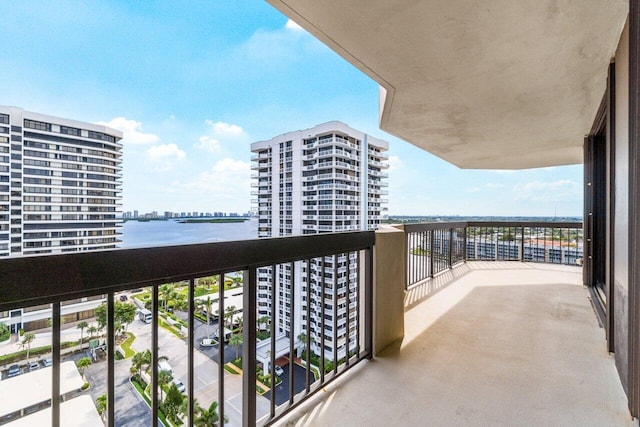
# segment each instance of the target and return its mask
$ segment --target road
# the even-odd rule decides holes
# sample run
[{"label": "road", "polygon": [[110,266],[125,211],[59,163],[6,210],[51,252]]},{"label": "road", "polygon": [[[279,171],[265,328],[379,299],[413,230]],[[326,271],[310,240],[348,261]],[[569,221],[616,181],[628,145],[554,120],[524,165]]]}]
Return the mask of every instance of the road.
[{"label": "road", "polygon": [[[194,394],[200,405],[206,408],[213,402],[217,400],[218,392],[218,366],[211,357],[217,358],[217,349],[211,347],[201,352],[197,346],[194,355]],[[159,355],[167,358],[174,371],[174,377],[180,379],[187,385],[187,363],[188,349],[185,340],[181,339],[161,328],[158,332],[159,346],[160,350]],[[225,414],[229,420],[228,426],[242,426],[242,379],[240,375],[229,374],[226,370],[223,378],[225,390]],[[137,320],[130,325],[128,330],[137,336],[131,347],[136,351],[142,351],[151,348],[151,325]],[[257,396],[257,414],[259,418],[269,412],[269,401],[261,396]],[[206,325],[202,325],[196,328],[196,337],[206,335]],[[234,357],[235,349],[229,349],[225,348],[225,360],[230,360]]]}]

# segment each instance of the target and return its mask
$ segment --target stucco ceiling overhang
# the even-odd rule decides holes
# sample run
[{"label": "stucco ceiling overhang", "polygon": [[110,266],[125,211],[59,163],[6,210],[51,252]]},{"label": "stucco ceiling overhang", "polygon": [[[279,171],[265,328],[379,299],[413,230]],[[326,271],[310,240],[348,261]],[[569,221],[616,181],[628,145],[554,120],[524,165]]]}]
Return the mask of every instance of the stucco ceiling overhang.
[{"label": "stucco ceiling overhang", "polygon": [[517,169],[581,163],[583,136],[589,131],[604,93],[608,66],[613,57],[627,16],[628,0],[496,0],[474,1],[449,0],[266,0],[380,84],[380,128],[462,168],[501,169]]}]

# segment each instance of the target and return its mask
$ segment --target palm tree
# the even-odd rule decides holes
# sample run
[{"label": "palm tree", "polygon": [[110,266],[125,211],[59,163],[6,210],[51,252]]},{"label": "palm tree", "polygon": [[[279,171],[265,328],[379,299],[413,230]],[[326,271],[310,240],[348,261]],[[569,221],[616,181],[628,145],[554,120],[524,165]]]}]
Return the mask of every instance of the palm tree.
[{"label": "palm tree", "polygon": [[207,339],[211,338],[210,337],[210,329],[209,331],[210,320],[212,301],[210,296],[206,296],[206,300],[201,300],[199,304],[199,308],[201,309],[204,307],[206,311],[206,321]]},{"label": "palm tree", "polygon": [[168,299],[173,288],[170,284],[164,284],[159,287],[158,290],[159,297],[163,300],[163,308],[166,310]]},{"label": "palm tree", "polygon": [[90,325],[87,329],[87,330],[90,334],[90,338],[92,338],[94,334],[98,331],[98,328],[94,325]]},{"label": "palm tree", "polygon": [[241,334],[232,334],[229,340],[229,345],[235,348],[236,359],[238,359],[238,350],[239,346],[243,343],[243,339]]},{"label": "palm tree", "polygon": [[307,337],[306,333],[302,332],[297,337],[298,341],[302,344],[302,346],[298,348],[298,357],[300,357],[301,353],[306,346],[307,341]]},{"label": "palm tree", "polygon": [[[218,426],[219,419],[218,410],[218,402],[216,401],[212,402],[208,409],[204,408],[197,404],[197,413],[196,410],[196,403],[194,400],[194,426],[199,427],[213,427]],[[228,420],[226,416],[223,422],[227,424]]]},{"label": "palm tree", "polygon": [[225,319],[229,319],[229,329],[233,328],[232,327],[232,325],[233,317],[237,309],[236,306],[233,305],[226,307],[224,315]]},{"label": "palm tree", "polygon": [[239,286],[243,284],[243,275],[240,273],[236,273],[232,279],[232,282],[235,286]]},{"label": "palm tree", "polygon": [[22,349],[26,348],[27,352],[26,357],[28,363],[29,357],[30,347],[35,338],[35,334],[33,333],[25,333],[23,337],[23,339],[19,344]]},{"label": "palm tree", "polygon": [[143,352],[139,352],[135,353],[132,359],[132,371],[139,375],[143,365],[149,365],[151,362],[151,353],[148,349]]},{"label": "palm tree", "polygon": [[163,386],[168,384],[172,381],[173,377],[170,371],[166,370],[162,370],[158,372],[158,383],[160,390],[160,401],[163,401]]},{"label": "palm tree", "polygon": [[100,415],[102,420],[104,421],[104,417],[106,413],[107,407],[107,395],[105,394],[101,394],[103,395],[98,396],[96,400],[96,408]]},{"label": "palm tree", "polygon": [[84,374],[87,367],[91,365],[91,359],[88,357],[83,357],[76,362],[76,364],[80,372],[83,379],[84,379]]},{"label": "palm tree", "polygon": [[83,335],[84,329],[88,328],[89,325],[88,324],[86,321],[82,321],[77,324],[77,329],[80,329],[81,333],[80,342],[82,345],[83,341]]}]

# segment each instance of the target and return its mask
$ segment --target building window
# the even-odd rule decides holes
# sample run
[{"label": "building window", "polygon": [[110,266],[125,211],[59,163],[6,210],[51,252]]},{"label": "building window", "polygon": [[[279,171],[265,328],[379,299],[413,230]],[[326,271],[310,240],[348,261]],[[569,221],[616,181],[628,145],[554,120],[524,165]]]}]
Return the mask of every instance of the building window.
[{"label": "building window", "polygon": [[27,128],[45,131],[51,131],[51,124],[27,119],[24,119],[24,127]]},{"label": "building window", "polygon": [[61,126],[60,129],[60,133],[63,134],[71,135],[76,136],[80,136],[80,129],[71,127],[63,126]]}]

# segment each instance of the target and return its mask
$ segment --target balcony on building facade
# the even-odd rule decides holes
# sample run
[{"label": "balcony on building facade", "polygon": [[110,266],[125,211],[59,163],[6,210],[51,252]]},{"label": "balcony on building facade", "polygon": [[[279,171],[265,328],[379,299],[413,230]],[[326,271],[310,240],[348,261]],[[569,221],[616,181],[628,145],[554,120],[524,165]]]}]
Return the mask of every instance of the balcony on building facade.
[{"label": "balcony on building facade", "polygon": [[[123,400],[132,397],[121,392],[116,373],[129,368],[131,362],[116,360],[116,328],[113,320],[120,296],[143,288],[151,314],[150,325],[137,320],[136,329],[148,328],[150,357],[148,383],[159,384],[158,358],[168,356],[176,372],[180,372],[189,405],[184,420],[193,415],[195,398],[200,406],[218,402],[218,415],[228,420],[228,425],[267,425],[318,416],[318,424],[333,425],[352,408],[350,423],[377,425],[363,405],[386,402],[387,408],[397,408],[418,398],[420,384],[430,391],[450,374],[454,380],[445,389],[458,405],[478,411],[477,394],[500,388],[510,407],[491,407],[483,395],[479,400],[493,410],[497,421],[523,410],[533,420],[581,420],[580,410],[600,421],[587,404],[569,408],[568,415],[544,413],[559,404],[544,396],[564,396],[569,390],[577,401],[597,395],[619,420],[621,388],[608,357],[595,357],[584,343],[584,333],[592,341],[603,334],[588,303],[581,277],[584,244],[581,223],[460,222],[399,225],[374,232],[324,233],[318,235],[36,257],[22,257],[0,260],[0,281],[12,284],[1,289],[0,313],[45,305],[52,325],[50,383],[50,402],[33,402],[48,413],[53,426],[65,425],[65,406],[78,397],[68,397],[63,375],[65,326],[61,321],[66,301],[99,297],[106,302],[105,356],[94,363],[101,364],[105,378],[104,393],[112,404],[103,412],[108,426],[121,423]],[[217,288],[212,295],[217,313],[226,311],[225,298],[240,298],[243,307],[242,348],[226,346],[218,353],[207,352],[195,338],[202,323],[202,303],[196,293],[205,277],[214,277],[219,284],[239,275],[243,278],[236,289]],[[164,309],[167,285],[187,295],[179,338],[167,332],[160,325],[175,321]],[[429,420],[447,413],[452,421],[463,415],[436,394],[419,394],[431,404],[413,406],[411,418]],[[298,334],[281,335],[278,325],[256,315],[259,310],[275,320],[278,304],[287,304],[287,322]],[[151,393],[147,421],[166,416],[162,402],[166,393]],[[277,299],[278,286],[271,286],[276,270],[295,283],[284,299]],[[32,406],[0,413],[1,423],[31,417]],[[241,356],[241,377],[225,373],[225,361],[237,350]],[[543,346],[532,357],[499,346],[514,340],[513,347]],[[324,310],[315,304],[293,304],[308,291],[325,301]],[[258,308],[258,287],[280,303]],[[387,387],[372,386],[365,401],[354,395],[386,375]],[[419,357],[421,339],[430,344],[422,356],[435,362],[413,364]],[[272,395],[265,373],[284,381]],[[335,379],[343,390],[334,402],[324,390],[331,390]],[[405,343],[390,356],[382,350],[405,336]],[[205,368],[217,373],[205,386],[199,381]],[[520,326],[516,318],[528,313],[534,320]],[[596,387],[611,374],[606,394]],[[210,326],[222,337],[225,321]],[[25,372],[18,377],[28,385],[34,374]],[[169,340],[180,352],[166,354]],[[558,347],[577,350],[560,357]],[[582,372],[585,363],[596,367],[596,372]],[[326,285],[304,287],[313,278]],[[470,382],[465,388],[459,381],[463,372]],[[495,370],[500,363],[508,363],[508,371]],[[441,335],[438,321],[442,323],[450,335]],[[326,408],[321,411],[312,410],[317,401]],[[439,362],[451,357],[451,368]],[[366,361],[375,355],[379,361],[372,365]],[[484,316],[488,324],[472,323]],[[473,371],[463,367],[473,360]],[[438,354],[439,347],[453,355]],[[1,320],[17,323],[18,317]],[[403,382],[403,388],[387,386]],[[545,386],[542,394],[534,387]],[[514,359],[503,360],[502,353]]]}]

